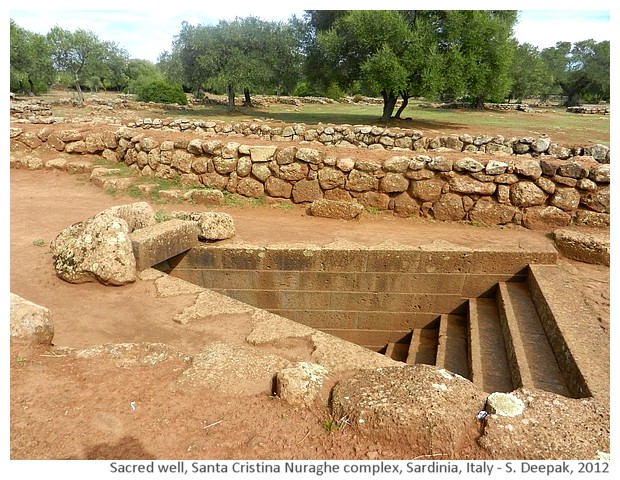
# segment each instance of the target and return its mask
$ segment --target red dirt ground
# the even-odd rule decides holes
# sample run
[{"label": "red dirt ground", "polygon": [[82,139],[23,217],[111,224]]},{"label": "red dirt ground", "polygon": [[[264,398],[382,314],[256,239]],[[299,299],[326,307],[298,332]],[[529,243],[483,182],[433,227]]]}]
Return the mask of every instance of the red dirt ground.
[{"label": "red dirt ground", "polygon": [[[429,452],[412,451],[407,444],[381,444],[347,427],[331,432],[323,426],[330,413],[323,407],[299,408],[268,395],[224,397],[199,388],[179,388],[175,383],[183,364],[170,361],[165,368],[136,367],[120,369],[110,360],[69,358],[48,348],[11,343],[10,360],[10,459],[409,459],[433,454]],[[108,207],[137,201],[129,196],[112,196],[88,182],[87,177],[59,172],[16,170],[10,171],[10,291],[51,310],[55,326],[54,347],[83,348],[107,343],[134,342],[162,342],[191,355],[199,352],[202,344],[171,320],[171,307],[160,308],[149,284],[140,281],[123,287],[107,287],[94,283],[71,285],[55,276],[48,245],[63,228],[90,217]],[[387,241],[406,243],[444,239],[472,246],[525,235],[529,241],[551,243],[548,233],[517,228],[482,227],[397,218],[389,214],[367,215],[359,221],[346,222],[309,216],[302,205],[286,209],[270,206],[217,208],[233,215],[238,238],[253,243],[325,243],[340,238],[371,245]],[[596,313],[596,320],[609,332],[610,304],[609,268],[560,258],[559,263],[566,273],[566,280]],[[465,446],[459,457],[484,459],[488,455],[474,444]],[[196,205],[154,205],[155,210],[197,209]],[[179,308],[188,299],[180,299]]]}]

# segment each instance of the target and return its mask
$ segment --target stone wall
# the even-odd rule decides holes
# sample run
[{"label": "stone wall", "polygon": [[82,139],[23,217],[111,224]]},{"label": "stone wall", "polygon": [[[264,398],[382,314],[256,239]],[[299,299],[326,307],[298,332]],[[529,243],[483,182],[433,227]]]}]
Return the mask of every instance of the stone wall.
[{"label": "stone wall", "polygon": [[[75,130],[53,131],[45,128],[37,134],[11,129],[11,138],[35,149],[44,143],[60,152],[100,154],[110,162],[123,162],[138,174],[163,178],[180,177],[184,184],[197,185],[256,198],[265,196],[284,199],[300,204],[322,199],[356,202],[369,209],[390,210],[401,217],[422,216],[442,221],[468,221],[494,225],[515,224],[533,228],[566,226],[572,223],[606,228],[610,222],[610,165],[596,160],[602,156],[609,161],[609,149],[583,148],[582,152],[590,155],[570,156],[565,159],[548,154],[552,144],[549,138],[515,141],[510,147],[493,137],[451,136],[425,140],[421,133],[388,132],[380,127],[335,127],[321,131],[292,125],[279,130],[262,125],[259,130],[269,128],[272,140],[289,136],[302,142],[292,145],[280,142],[276,145],[252,145],[238,142],[240,135],[225,139],[214,139],[207,135],[189,140],[187,136],[161,141],[142,129],[128,128],[85,134]],[[366,137],[379,145],[424,142],[437,144],[438,149],[418,152],[404,147],[362,156],[356,151],[355,159],[343,148],[323,148],[321,143],[307,141],[331,136],[334,142],[338,133],[344,135],[346,131],[357,138]],[[203,130],[211,128],[222,136],[237,131],[230,123],[230,131],[218,131],[216,122],[204,122]],[[528,153],[519,155],[508,153],[522,150]],[[157,138],[162,138],[165,132],[158,132]]]},{"label": "stone wall", "polygon": [[236,134],[251,138],[259,138],[272,141],[317,142],[326,146],[337,146],[343,148],[364,148],[382,150],[408,150],[416,152],[441,151],[445,149],[459,152],[539,156],[548,155],[563,159],[579,156],[590,156],[600,163],[610,163],[610,148],[604,145],[574,146],[569,148],[555,143],[547,136],[537,137],[506,138],[498,135],[439,135],[434,137],[424,136],[423,132],[416,130],[374,126],[328,125],[310,128],[302,124],[273,127],[261,122],[236,122],[197,121],[188,119],[160,119],[142,118],[128,124],[130,128],[161,130],[194,131],[208,135]]}]

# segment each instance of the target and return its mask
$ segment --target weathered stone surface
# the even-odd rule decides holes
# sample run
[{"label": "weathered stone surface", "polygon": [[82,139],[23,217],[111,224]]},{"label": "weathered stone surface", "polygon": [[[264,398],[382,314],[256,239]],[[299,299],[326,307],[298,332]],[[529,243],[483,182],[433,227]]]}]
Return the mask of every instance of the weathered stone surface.
[{"label": "weathered stone surface", "polygon": [[353,202],[333,200],[321,199],[312,202],[310,209],[312,216],[348,220],[359,217],[364,210],[364,207],[360,204]]},{"label": "weathered stone surface", "polygon": [[491,182],[484,182],[474,179],[467,175],[456,175],[449,180],[450,191],[466,194],[487,195],[492,195],[495,193],[497,185]]},{"label": "weathered stone surface", "polygon": [[295,160],[295,155],[297,151],[297,148],[292,146],[293,147],[288,147],[278,150],[275,155],[277,164],[280,165],[292,164]]},{"label": "weathered stone surface", "polygon": [[609,227],[611,222],[610,214],[595,212],[587,210],[578,210],[575,214],[575,225],[589,226],[592,227]]},{"label": "weathered stone surface", "polygon": [[453,164],[453,170],[460,172],[473,172],[471,173],[479,172],[485,169],[484,165],[476,160],[469,157],[465,157],[458,160]]},{"label": "weathered stone surface", "polygon": [[297,203],[312,202],[322,198],[323,194],[319,184],[319,180],[300,180],[293,186],[292,191],[292,197],[294,202]]},{"label": "weathered stone surface", "polygon": [[321,152],[315,149],[303,147],[298,149],[295,155],[296,159],[302,162],[313,164],[319,164],[321,157]]},{"label": "weathered stone surface", "polygon": [[551,139],[544,137],[542,137],[537,139],[531,143],[530,147],[533,152],[539,153],[543,153],[547,151],[551,143]]},{"label": "weathered stone surface", "polygon": [[279,177],[284,180],[295,181],[301,180],[306,178],[310,169],[309,168],[308,164],[304,163],[296,162],[294,163],[281,165],[279,171]]},{"label": "weathered stone surface", "polygon": [[129,234],[130,230],[126,221],[110,213],[101,213],[90,219],[77,223],[65,229],[51,242],[50,247],[53,257],[54,267],[58,276],[71,283],[81,283],[93,281],[98,281],[107,285],[122,285],[135,281],[136,277],[136,263]]},{"label": "weathered stone surface", "polygon": [[221,154],[222,158],[229,159],[233,159],[238,157],[240,144],[236,142],[229,142],[222,146]]},{"label": "weathered stone surface", "polygon": [[420,212],[420,204],[407,193],[405,192],[394,197],[394,214],[401,217],[407,217],[418,216]]},{"label": "weathered stone surface", "polygon": [[601,144],[597,144],[592,146],[584,148],[584,153],[591,156],[598,162],[605,163],[609,163],[609,155],[610,149],[606,146]]},{"label": "weathered stone surface", "polygon": [[197,222],[181,220],[182,219],[174,219],[159,223],[134,231],[130,236],[137,270],[142,271],[169,259],[186,251],[196,245],[200,231]]},{"label": "weathered stone surface", "polygon": [[513,205],[519,207],[528,207],[542,205],[546,202],[548,196],[538,187],[534,183],[526,181],[522,181],[510,186],[510,200]]},{"label": "weathered stone surface", "polygon": [[581,197],[580,192],[573,188],[557,188],[549,201],[550,205],[557,207],[565,211],[572,211],[577,209],[580,203]]},{"label": "weathered stone surface", "polygon": [[65,152],[68,153],[85,153],[86,151],[86,144],[85,142],[80,140],[81,141],[70,142],[66,143],[65,148]]},{"label": "weathered stone surface", "polygon": [[384,161],[382,167],[386,172],[399,173],[405,173],[409,166],[411,160],[409,157],[401,156],[394,156]]},{"label": "weathered stone surface", "polygon": [[326,167],[319,170],[318,175],[319,182],[322,189],[327,190],[335,188],[344,186],[346,179],[344,173],[340,170],[333,168]]},{"label": "weathered stone surface", "polygon": [[268,164],[264,163],[254,163],[252,166],[252,174],[259,180],[264,183],[272,174]]},{"label": "weathered stone surface", "polygon": [[346,183],[346,187],[348,190],[361,192],[364,191],[370,191],[377,190],[379,181],[375,176],[365,172],[355,169],[349,173]]},{"label": "weathered stone surface", "polygon": [[205,387],[212,393],[236,397],[242,395],[273,394],[273,378],[279,370],[289,367],[291,363],[284,358],[271,354],[265,354],[254,348],[216,342],[208,345],[197,355],[193,359],[191,367],[184,371],[179,381],[180,385],[186,385]]},{"label": "weathered stone surface", "polygon": [[476,437],[476,416],[484,404],[485,396],[470,381],[433,366],[421,364],[415,364],[410,366],[381,368],[362,372],[340,382],[334,387],[332,397],[334,418],[347,418],[361,435],[388,441],[408,442],[413,450],[432,451],[437,454],[451,455],[465,442]]},{"label": "weathered stone surface", "polygon": [[374,208],[380,210],[387,210],[389,207],[390,198],[387,194],[371,191],[361,193],[357,197],[357,201],[361,204],[367,208]]},{"label": "weathered stone surface", "polygon": [[610,237],[609,233],[603,233],[581,232],[573,230],[563,229],[553,231],[554,241],[555,245],[559,252],[566,257],[586,263],[595,264],[610,265]]},{"label": "weathered stone surface", "polygon": [[498,203],[489,197],[481,197],[469,212],[469,219],[490,225],[501,225],[509,223],[512,221],[517,210],[516,207]]},{"label": "weathered stone surface", "polygon": [[571,160],[561,164],[558,168],[557,174],[561,176],[578,179],[588,177],[590,168],[589,162],[575,160]]},{"label": "weathered stone surface", "polygon": [[439,156],[431,159],[431,160],[427,165],[430,170],[441,171],[446,172],[451,171],[453,166],[453,160]]},{"label": "weathered stone surface", "polygon": [[459,221],[463,220],[466,214],[461,197],[457,194],[453,193],[448,193],[443,195],[440,199],[433,204],[433,214],[435,219],[441,221]]},{"label": "weathered stone surface", "polygon": [[109,213],[124,220],[127,224],[130,232],[152,225],[156,224],[156,211],[146,202],[134,202],[134,203],[115,206],[108,208],[101,213]]},{"label": "weathered stone surface", "polygon": [[429,201],[433,202],[439,200],[442,194],[442,190],[446,182],[438,178],[433,178],[431,179],[412,181],[410,184],[409,192],[412,197],[425,201]]},{"label": "weathered stone surface", "polygon": [[556,184],[551,180],[545,177],[541,176],[536,180],[535,184],[546,193],[551,195],[555,192],[556,188]]},{"label": "weathered stone surface", "polygon": [[205,240],[211,241],[232,238],[236,232],[233,219],[229,214],[220,212],[202,212],[200,215],[199,225],[200,229],[199,238]]},{"label": "weathered stone surface", "polygon": [[211,172],[200,175],[200,181],[205,187],[210,188],[214,188],[218,190],[225,190],[228,182],[228,176],[221,175],[216,172]]},{"label": "weathered stone surface", "polygon": [[485,168],[485,172],[490,175],[497,175],[505,173],[508,167],[508,163],[492,159],[488,162]]},{"label": "weathered stone surface", "polygon": [[264,184],[257,180],[249,177],[244,177],[246,178],[239,179],[236,189],[236,193],[247,197],[254,198],[259,198],[264,196],[265,190]]},{"label": "weathered stone surface", "polygon": [[507,458],[540,460],[555,459],[559,460],[596,459],[598,452],[610,452],[610,415],[608,407],[591,398],[577,399],[569,398],[538,390],[521,388],[511,393],[522,401],[525,406],[523,413],[516,418],[491,414],[484,421],[484,431],[478,443],[495,458]]},{"label": "weathered stone surface", "polygon": [[231,173],[236,171],[237,165],[237,157],[221,157],[215,156],[212,161],[213,161],[214,168],[216,172],[222,175],[227,175]]},{"label": "weathered stone surface", "polygon": [[306,362],[299,362],[290,367],[280,370],[276,375],[276,394],[281,398],[289,403],[294,404],[310,405],[314,403],[316,399],[319,395],[328,376],[328,370],[324,367],[317,364]]},{"label": "weathered stone surface", "polygon": [[272,159],[276,151],[277,147],[273,146],[250,146],[250,157],[253,162],[266,162]]},{"label": "weathered stone surface", "polygon": [[193,202],[199,205],[218,206],[222,205],[224,201],[224,197],[223,193],[219,190],[207,189],[192,189],[187,192],[186,197],[190,199]]},{"label": "weathered stone surface", "polygon": [[348,158],[341,158],[336,161],[336,164],[337,168],[346,173],[348,173],[352,171],[355,167],[355,162],[353,159],[346,157]]},{"label": "weathered stone surface", "polygon": [[171,166],[181,172],[188,173],[191,171],[192,163],[195,157],[191,154],[186,151],[180,150],[178,149],[173,152],[171,163]]},{"label": "weathered stone surface", "polygon": [[534,159],[524,159],[516,158],[513,162],[514,173],[522,176],[528,178],[535,180],[539,178],[542,174],[542,169],[539,161]]},{"label": "weathered stone surface", "polygon": [[150,137],[143,137],[139,140],[138,144],[141,151],[147,152],[147,153],[156,148],[159,147],[159,142],[157,142],[154,138]]},{"label": "weathered stone surface", "polygon": [[282,198],[290,198],[292,193],[293,186],[291,183],[273,176],[270,176],[265,183],[265,190],[267,194],[271,197]]},{"label": "weathered stone surface", "polygon": [[606,164],[607,165],[601,165],[593,166],[590,170],[589,178],[594,181],[598,183],[610,183],[610,165]]},{"label": "weathered stone surface", "polygon": [[196,155],[200,155],[204,152],[202,147],[203,141],[199,139],[193,139],[191,140],[190,140],[187,147],[187,151],[191,154]]},{"label": "weathered stone surface", "polygon": [[505,417],[516,417],[523,414],[525,409],[525,406],[522,400],[510,393],[494,392],[489,395],[486,402],[485,409],[489,414],[493,414]]},{"label": "weathered stone surface", "polygon": [[37,134],[30,132],[25,132],[18,137],[18,140],[22,142],[25,145],[32,149],[35,149],[43,145],[43,141],[42,141]]},{"label": "weathered stone surface", "polygon": [[10,293],[10,337],[27,342],[48,345],[52,344],[54,333],[54,325],[52,319],[52,314],[49,309],[29,301],[13,293]]},{"label": "weathered stone surface", "polygon": [[536,207],[527,208],[523,217],[523,224],[526,228],[536,230],[547,230],[559,227],[565,227],[571,222],[571,215],[554,206],[549,206],[545,207],[539,206],[534,206]]},{"label": "weathered stone surface", "polygon": [[582,203],[597,212],[604,213],[610,213],[610,186],[601,188],[595,192],[591,192],[587,194],[582,197]]},{"label": "weathered stone surface", "polygon": [[380,191],[389,193],[400,192],[406,191],[409,186],[409,180],[401,174],[397,173],[388,173],[380,180],[379,187]]}]

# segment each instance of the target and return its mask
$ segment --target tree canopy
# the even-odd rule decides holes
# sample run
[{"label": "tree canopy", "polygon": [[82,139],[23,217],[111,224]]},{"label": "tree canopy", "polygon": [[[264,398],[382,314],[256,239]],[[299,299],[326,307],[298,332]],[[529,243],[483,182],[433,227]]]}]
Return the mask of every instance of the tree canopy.
[{"label": "tree canopy", "polygon": [[250,91],[260,91],[273,90],[277,93],[291,92],[297,82],[301,65],[301,59],[299,51],[299,41],[296,30],[289,25],[279,22],[267,22],[254,17],[242,18],[231,21],[221,21],[216,25],[191,25],[185,21],[182,25],[181,32],[175,37],[172,53],[163,60],[170,68],[175,69],[182,81],[198,94],[201,89],[216,91],[226,91],[229,101],[229,108],[233,110],[236,92],[243,90],[247,104],[251,104]]},{"label": "tree canopy", "polygon": [[[569,105],[610,100],[610,42],[589,40],[575,43],[562,42],[540,51],[534,45],[520,44],[513,38],[513,27],[519,19],[516,11],[494,10],[306,10],[303,17],[276,22],[249,17],[205,25],[183,22],[168,51],[161,52],[156,64],[141,59],[131,59],[125,50],[113,42],[100,40],[93,32],[81,29],[70,31],[55,25],[45,36],[29,32],[10,20],[10,78],[12,90],[35,95],[57,82],[73,86],[82,102],[82,87],[95,91],[101,88],[135,93],[155,86],[156,97],[166,90],[166,98],[179,98],[178,85],[199,97],[206,92],[227,93],[230,110],[234,109],[236,94],[242,94],[246,105],[251,106],[251,93],[317,95],[338,98],[343,95],[364,94],[383,97],[382,121],[400,117],[411,97],[467,102],[480,109],[485,102],[561,95]],[[403,102],[394,114],[399,97]]]}]

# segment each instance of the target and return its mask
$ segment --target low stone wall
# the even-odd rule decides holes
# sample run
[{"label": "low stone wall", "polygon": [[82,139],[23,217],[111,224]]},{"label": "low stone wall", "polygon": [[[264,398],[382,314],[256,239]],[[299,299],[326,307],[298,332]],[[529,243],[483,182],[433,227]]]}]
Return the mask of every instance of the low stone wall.
[{"label": "low stone wall", "polygon": [[539,137],[506,138],[502,136],[482,135],[473,136],[468,134],[454,135],[424,136],[423,132],[416,130],[375,126],[328,125],[310,128],[302,124],[273,127],[261,122],[236,122],[197,121],[188,119],[160,119],[142,118],[128,124],[129,128],[161,130],[194,131],[208,135],[232,134],[272,141],[316,142],[326,146],[337,146],[343,148],[364,148],[382,150],[407,150],[417,152],[441,151],[445,149],[458,152],[538,156],[547,155],[562,159],[581,156],[590,156],[600,163],[610,163],[610,148],[600,144],[578,147],[565,147],[553,142],[550,138],[545,136]]},{"label": "low stone wall", "polygon": [[[309,203],[321,199],[356,202],[369,209],[391,210],[398,216],[423,216],[442,221],[468,221],[497,225],[513,223],[531,228],[562,227],[572,223],[606,228],[610,222],[610,165],[599,163],[594,155],[562,159],[540,152],[539,156],[513,154],[487,147],[498,143],[487,142],[485,152],[445,148],[437,153],[418,154],[407,150],[368,153],[368,158],[349,158],[346,149],[326,149],[316,142],[293,145],[251,145],[232,141],[209,139],[208,135],[193,139],[157,140],[144,131],[124,127],[114,131],[85,134],[75,130],[53,131],[44,128],[37,134],[11,129],[11,138],[35,149],[44,143],[60,152],[100,154],[111,162],[123,162],[138,174],[170,179],[179,176],[184,184],[202,186],[255,198],[266,196],[290,200],[295,203]],[[360,135],[373,135],[373,131],[381,138],[393,138],[377,127],[359,127]],[[550,139],[539,139],[530,143],[515,142],[530,149],[549,144]],[[289,131],[300,140],[308,131],[294,133],[298,125],[282,128],[281,135]],[[395,135],[393,141],[407,139],[413,142],[413,137]],[[332,134],[324,130],[322,136]]]},{"label": "low stone wall", "polygon": [[571,113],[590,114],[600,114],[604,115],[606,114],[610,114],[610,109],[609,107],[594,105],[584,105],[582,106],[573,106],[567,108],[567,112]]}]

